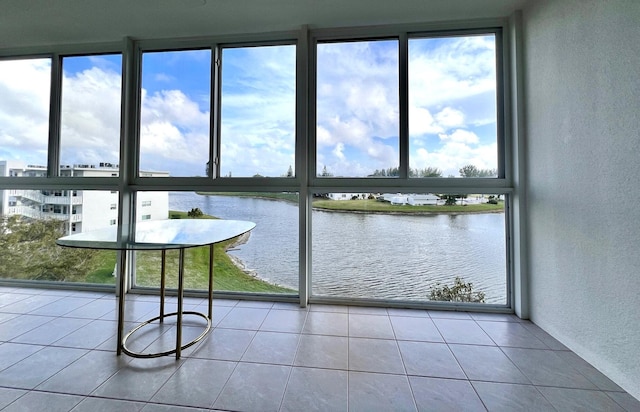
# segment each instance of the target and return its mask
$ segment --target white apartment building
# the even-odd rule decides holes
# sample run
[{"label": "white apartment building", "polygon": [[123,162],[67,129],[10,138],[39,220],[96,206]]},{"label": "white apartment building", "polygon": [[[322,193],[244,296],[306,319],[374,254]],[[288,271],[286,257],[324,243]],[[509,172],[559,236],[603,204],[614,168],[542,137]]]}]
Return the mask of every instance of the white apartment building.
[{"label": "white apartment building", "polygon": [[[65,227],[68,234],[98,229],[117,224],[118,212],[118,191],[78,190],[35,190],[5,189],[0,191],[0,216],[18,215],[34,219],[56,219],[66,222]],[[169,211],[168,192],[140,192],[137,198],[136,218],[138,221],[167,219]],[[118,166],[110,163],[101,163],[97,165],[78,164],[70,166],[66,165],[61,167],[61,176],[90,177],[114,177],[118,175]],[[0,163],[0,176],[9,177],[37,177],[46,175],[46,166],[34,165],[25,165],[19,161],[3,159]],[[164,177],[169,176],[168,172],[145,172],[145,176]]]}]

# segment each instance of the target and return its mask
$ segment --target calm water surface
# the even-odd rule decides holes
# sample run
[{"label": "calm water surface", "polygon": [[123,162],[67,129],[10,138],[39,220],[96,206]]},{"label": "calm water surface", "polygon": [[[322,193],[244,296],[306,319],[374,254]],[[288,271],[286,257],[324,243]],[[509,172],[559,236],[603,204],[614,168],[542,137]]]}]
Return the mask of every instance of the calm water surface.
[{"label": "calm water surface", "polygon": [[[396,215],[345,213],[312,211],[312,294],[324,296],[357,297],[410,300],[424,300],[428,298],[430,287],[437,282],[450,284],[455,276],[461,276],[468,282],[473,282],[474,290],[485,291],[487,303],[505,304],[506,295],[505,221],[503,213],[445,215]],[[229,196],[202,196],[194,193],[172,192],[169,197],[169,209],[187,211],[198,206],[204,213],[227,219],[249,220],[256,223],[248,242],[230,252],[242,260],[246,267],[260,277],[271,282],[297,289],[299,268],[298,251],[298,208],[296,204],[281,201]]]}]

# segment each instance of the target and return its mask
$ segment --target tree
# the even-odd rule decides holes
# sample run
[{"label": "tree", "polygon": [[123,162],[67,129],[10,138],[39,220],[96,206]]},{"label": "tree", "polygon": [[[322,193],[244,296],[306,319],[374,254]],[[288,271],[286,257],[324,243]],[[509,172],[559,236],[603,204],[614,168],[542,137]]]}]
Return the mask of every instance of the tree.
[{"label": "tree", "polygon": [[[438,168],[434,167],[427,167],[423,169],[419,169],[409,168],[409,177],[442,177],[442,172]],[[391,168],[376,170],[368,176],[372,177],[396,177],[400,175],[400,171],[398,167],[393,167]]]},{"label": "tree", "polygon": [[328,172],[326,165],[324,165],[323,168],[321,175],[323,177],[332,177],[333,175],[332,173]]},{"label": "tree", "polygon": [[286,177],[292,177],[294,176],[292,166],[290,165],[287,172]]},{"label": "tree", "polygon": [[460,177],[471,178],[496,177],[498,172],[494,169],[480,169],[473,165],[466,165],[459,169]]},{"label": "tree", "polygon": [[442,199],[445,199],[445,201],[444,205],[447,206],[451,206],[456,205],[458,195],[443,194],[438,196]]},{"label": "tree", "polygon": [[473,165],[466,165],[459,169],[460,176],[463,177],[467,178],[478,177],[479,171],[477,167]]},{"label": "tree", "polygon": [[441,285],[438,281],[434,286],[430,287],[430,294],[429,299],[436,301],[465,302],[485,303],[485,292],[473,292],[473,285],[471,282],[465,283],[461,277],[455,276],[454,283],[451,287],[447,285]]},{"label": "tree", "polygon": [[65,234],[63,222],[54,219],[42,220],[25,220],[16,215],[3,218],[0,224],[0,277],[18,279],[61,281],[82,281],[90,269],[92,260],[98,252],[94,250],[59,247],[54,241]]},{"label": "tree", "polygon": [[416,170],[416,175],[419,177],[442,177],[442,173],[441,170],[435,167],[427,167],[421,170]]}]

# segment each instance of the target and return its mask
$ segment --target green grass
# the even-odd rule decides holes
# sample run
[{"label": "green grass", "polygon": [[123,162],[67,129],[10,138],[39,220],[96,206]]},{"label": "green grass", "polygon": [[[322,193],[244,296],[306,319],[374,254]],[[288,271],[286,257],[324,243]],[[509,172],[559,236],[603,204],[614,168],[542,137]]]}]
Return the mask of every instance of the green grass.
[{"label": "green grass", "polygon": [[[214,245],[214,290],[268,293],[279,293],[294,294],[298,291],[266,282],[248,274],[234,264],[230,256],[226,252],[227,248],[232,247],[238,239],[233,239]],[[208,289],[209,269],[209,246],[203,247],[185,249],[185,289]],[[161,251],[144,251],[136,253],[136,284],[140,286],[160,287],[161,262]],[[116,252],[110,251],[99,251],[90,265],[94,268],[87,275],[85,283],[114,284],[116,279],[112,276],[116,261]],[[166,287],[171,288],[177,288],[178,270],[178,250],[171,250],[166,252]],[[183,219],[190,218],[185,211],[172,211],[168,212],[171,219]],[[201,219],[215,219],[215,216],[203,215]]]},{"label": "green grass", "polygon": [[497,205],[485,203],[483,204],[458,205],[444,206],[446,205],[426,205],[422,206],[400,205],[392,205],[388,202],[382,202],[375,200],[316,200],[312,203],[314,208],[319,209],[342,211],[365,212],[402,213],[477,213],[500,212],[504,212],[504,204],[501,202]]},{"label": "green grass", "polygon": [[96,255],[92,260],[92,267],[95,269],[88,273],[84,282],[98,284],[115,284],[115,278],[113,275],[116,263],[117,255],[115,251],[99,250]]},{"label": "green grass", "polygon": [[[224,242],[214,245],[214,290],[272,293],[297,293],[294,290],[271,284],[256,278],[244,272],[234,264],[225,250],[234,240]],[[209,247],[204,247],[190,248],[185,250],[185,289],[208,289]],[[136,252],[137,265],[136,274],[136,281],[137,285],[158,287],[160,284],[161,252],[157,251]],[[178,251],[172,250],[166,252],[166,285],[170,288],[177,288],[178,270]]]}]

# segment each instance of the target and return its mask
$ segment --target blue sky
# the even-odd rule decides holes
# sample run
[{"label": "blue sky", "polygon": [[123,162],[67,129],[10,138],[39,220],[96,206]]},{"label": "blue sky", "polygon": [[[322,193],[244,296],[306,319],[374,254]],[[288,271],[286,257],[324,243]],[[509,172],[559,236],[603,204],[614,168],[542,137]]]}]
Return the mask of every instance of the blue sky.
[{"label": "blue sky", "polygon": [[[411,39],[409,48],[410,166],[416,168],[437,167],[446,175],[457,175],[460,167],[470,163],[482,168],[495,168],[497,161],[496,128],[495,47],[493,36],[469,36],[432,39]],[[398,43],[394,40],[318,44],[317,114],[317,144],[318,173],[325,167],[336,176],[365,176],[377,169],[397,167],[399,162]],[[223,49],[222,62],[221,174],[236,176],[282,176],[294,165],[295,125],[295,46],[266,46]],[[141,165],[142,169],[167,171],[174,176],[204,175],[209,145],[211,54],[209,50],[145,53],[143,59],[141,135]],[[69,57],[64,60],[62,138],[62,164],[118,162],[118,140],[120,112],[120,56]],[[28,163],[46,164],[49,64],[45,59],[0,63],[0,159],[21,159]]]}]

